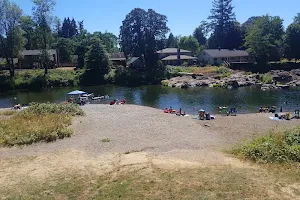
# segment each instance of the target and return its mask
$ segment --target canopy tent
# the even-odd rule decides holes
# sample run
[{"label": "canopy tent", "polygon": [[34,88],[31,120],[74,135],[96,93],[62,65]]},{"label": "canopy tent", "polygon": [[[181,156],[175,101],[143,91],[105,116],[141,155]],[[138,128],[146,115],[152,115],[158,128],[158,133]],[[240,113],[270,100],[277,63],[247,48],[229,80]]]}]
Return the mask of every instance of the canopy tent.
[{"label": "canopy tent", "polygon": [[87,92],[75,90],[75,91],[68,93],[68,95],[82,95],[87,94]]}]

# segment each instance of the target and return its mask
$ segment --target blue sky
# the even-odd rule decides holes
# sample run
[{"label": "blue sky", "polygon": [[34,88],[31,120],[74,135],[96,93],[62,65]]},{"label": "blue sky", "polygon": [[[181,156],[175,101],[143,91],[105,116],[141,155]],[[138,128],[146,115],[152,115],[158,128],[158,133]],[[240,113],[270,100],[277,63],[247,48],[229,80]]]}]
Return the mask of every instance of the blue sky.
[{"label": "blue sky", "polygon": [[[84,0],[56,0],[55,15],[62,19],[65,17],[73,17],[77,20],[84,20],[84,24],[86,29],[91,32],[98,31],[104,32],[107,31],[119,35],[119,28],[126,16],[132,9],[137,7],[145,9],[152,8],[158,13],[166,15],[168,18],[168,26],[175,35],[190,35],[201,20],[206,20],[210,13],[210,10],[212,6],[212,0],[129,0]],[[280,0],[233,0],[234,10],[235,11],[237,20],[242,23],[252,16],[265,15],[263,14],[277,15],[284,19],[284,27],[288,26],[292,21],[294,16],[300,11],[300,0],[288,0],[284,1]],[[32,0],[14,0],[23,10],[25,14],[31,14],[32,6]]]}]

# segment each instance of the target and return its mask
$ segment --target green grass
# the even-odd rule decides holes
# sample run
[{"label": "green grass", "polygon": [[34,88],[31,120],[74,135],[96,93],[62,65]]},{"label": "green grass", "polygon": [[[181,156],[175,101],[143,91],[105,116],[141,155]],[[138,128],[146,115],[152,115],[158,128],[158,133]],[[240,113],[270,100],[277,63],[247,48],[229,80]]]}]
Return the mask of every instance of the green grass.
[{"label": "green grass", "polygon": [[218,67],[216,66],[198,67],[191,67],[173,66],[168,66],[167,68],[171,74],[177,74],[181,72],[185,73],[206,74],[218,74],[223,78],[227,77],[231,75],[231,73],[229,69],[223,66]]},{"label": "green grass", "polygon": [[6,119],[0,121],[0,145],[5,146],[26,145],[42,141],[46,142],[50,142],[67,137],[71,137],[72,131],[69,127],[72,121],[72,116],[79,115],[84,115],[83,111],[77,105],[69,104],[32,104],[29,108],[19,112],[10,118]]},{"label": "green grass", "polygon": [[168,81],[167,80],[163,80],[162,82],[161,80],[161,85],[165,87],[168,87]]},{"label": "green grass", "polygon": [[261,74],[260,77],[260,81],[265,84],[271,84],[273,81],[273,77],[271,75],[267,74]]},{"label": "green grass", "polygon": [[83,110],[81,109],[79,105],[70,103],[63,103],[59,104],[51,103],[31,103],[29,106],[29,108],[24,110],[23,113],[36,114],[34,115],[49,114],[65,114],[75,116],[75,115],[79,115],[83,116],[84,114]]},{"label": "green grass", "polygon": [[268,135],[257,138],[252,141],[245,144],[233,150],[233,153],[239,156],[256,162],[269,163],[283,163],[300,162],[300,127],[283,131],[275,130],[271,131]]},{"label": "green grass", "polygon": [[[212,200],[227,199],[284,199],[285,193],[280,189],[298,182],[296,177],[300,175],[299,170],[281,171],[276,171],[246,168],[216,167],[202,167],[195,169],[161,170],[156,168],[149,170],[122,170],[119,172],[115,171],[111,174],[100,176],[88,171],[84,174],[83,170],[76,172],[67,172],[54,176],[49,176],[45,181],[32,181],[32,179],[24,179],[20,185],[7,184],[0,188],[2,195],[8,199],[41,199],[45,200],[56,199],[97,199],[106,200],[122,199],[126,200],[143,199],[156,199],[160,200],[173,199],[196,199],[203,200],[208,199]],[[286,180],[288,174],[293,174],[294,178]],[[295,194],[300,191],[296,189]]]}]

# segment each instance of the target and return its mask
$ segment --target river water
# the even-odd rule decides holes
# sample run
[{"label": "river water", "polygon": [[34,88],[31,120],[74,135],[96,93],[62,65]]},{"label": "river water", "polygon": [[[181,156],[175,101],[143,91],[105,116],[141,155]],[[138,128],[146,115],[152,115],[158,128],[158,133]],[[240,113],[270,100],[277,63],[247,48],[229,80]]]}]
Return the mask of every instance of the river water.
[{"label": "river water", "polygon": [[[148,106],[161,109],[171,106],[175,109],[181,108],[188,113],[195,114],[200,109],[206,110],[212,113],[216,113],[218,111],[217,107],[222,106],[235,107],[239,113],[244,113],[257,112],[260,106],[276,106],[280,108],[282,105],[284,111],[294,111],[295,109],[299,109],[300,99],[300,88],[293,88],[285,90],[269,91],[262,91],[258,88],[247,87],[229,90],[221,88],[198,88],[186,89],[170,88],[159,86],[124,87],[109,85],[105,85],[105,86],[71,88],[56,88],[39,91],[14,91],[0,95],[0,108],[7,108],[19,103],[22,104],[27,104],[31,102],[61,102],[65,100],[67,93],[76,89],[82,90],[97,95],[104,95],[109,94],[112,99],[118,99],[125,98],[129,104],[134,104]],[[109,102],[100,102],[104,104]]]}]

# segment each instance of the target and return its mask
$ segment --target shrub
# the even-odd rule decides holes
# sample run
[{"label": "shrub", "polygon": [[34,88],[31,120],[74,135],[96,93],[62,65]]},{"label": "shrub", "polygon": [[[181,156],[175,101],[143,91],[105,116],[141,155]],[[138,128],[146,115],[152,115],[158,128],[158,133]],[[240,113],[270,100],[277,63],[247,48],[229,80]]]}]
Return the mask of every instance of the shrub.
[{"label": "shrub", "polygon": [[257,162],[275,163],[292,162],[300,162],[300,127],[288,130],[281,132],[277,132],[273,131],[269,134],[265,136],[257,138],[241,147],[237,148],[233,151],[235,154]]},{"label": "shrub", "polygon": [[71,129],[67,128],[71,123],[71,116],[64,114],[50,114],[38,115],[26,113],[27,114],[21,113],[16,115],[9,119],[0,121],[0,145],[10,146],[30,144],[41,141],[49,142],[54,141],[59,138],[59,139],[63,139],[65,137],[70,137],[72,133]]},{"label": "shrub", "polygon": [[0,110],[0,115],[8,116],[13,115],[17,112],[14,110]]},{"label": "shrub", "polygon": [[262,83],[269,84],[273,83],[273,77],[271,75],[267,74],[261,74],[260,76],[260,80]]},{"label": "shrub", "polygon": [[79,105],[70,103],[63,103],[59,104],[51,103],[31,103],[28,108],[23,111],[22,112],[22,113],[27,114],[33,114],[37,115],[46,114],[66,114],[74,116],[77,115],[84,115],[84,113],[82,109],[81,109]]},{"label": "shrub", "polygon": [[164,81],[161,81],[162,86],[167,87],[168,87],[168,81],[166,80],[162,80]]}]

